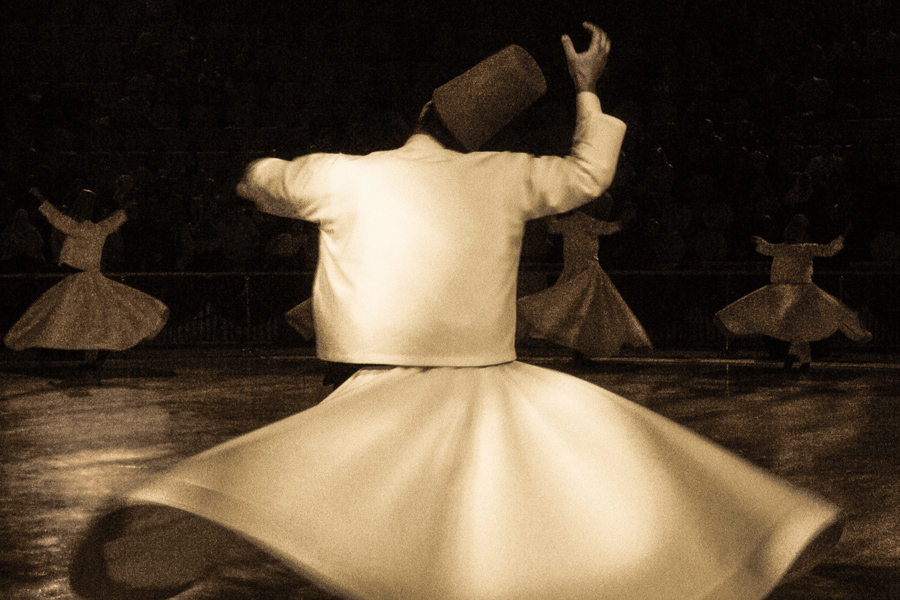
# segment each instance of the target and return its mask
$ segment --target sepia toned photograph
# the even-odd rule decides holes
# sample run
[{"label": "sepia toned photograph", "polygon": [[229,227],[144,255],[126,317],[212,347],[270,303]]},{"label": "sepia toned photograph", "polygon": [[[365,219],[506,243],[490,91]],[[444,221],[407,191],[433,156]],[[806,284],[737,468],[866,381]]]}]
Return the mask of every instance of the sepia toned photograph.
[{"label": "sepia toned photograph", "polygon": [[0,600],[900,600],[900,4],[886,0],[711,1],[313,0],[6,0],[0,11]]}]

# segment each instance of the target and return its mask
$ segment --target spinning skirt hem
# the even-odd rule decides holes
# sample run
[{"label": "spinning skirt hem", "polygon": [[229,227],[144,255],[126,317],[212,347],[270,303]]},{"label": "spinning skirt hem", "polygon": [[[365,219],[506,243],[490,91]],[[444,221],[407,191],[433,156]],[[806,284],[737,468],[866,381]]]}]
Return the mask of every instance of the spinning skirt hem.
[{"label": "spinning skirt hem", "polygon": [[[153,479],[123,498],[133,516],[104,538],[88,537],[92,561],[76,561],[77,589],[85,598],[116,598],[91,582],[112,578],[129,589],[175,589],[209,570],[221,552],[199,525],[188,525],[200,517],[239,533],[330,590],[353,599],[502,600],[759,600],[771,591],[809,541],[836,519],[836,507],[762,470],[662,416],[575,377],[521,362],[481,368],[390,368],[361,370],[318,406],[200,453]],[[185,511],[186,519],[140,519],[146,504]]]},{"label": "spinning skirt hem", "polygon": [[9,348],[19,351],[34,347],[68,350],[124,350],[134,346],[143,340],[155,337],[168,320],[169,309],[160,301],[138,290],[107,278],[95,270],[70,275],[42,294],[6,334],[5,343]]},{"label": "spinning skirt hem", "polygon": [[521,298],[517,301],[518,336],[544,339],[595,356],[612,356],[619,353],[623,346],[651,348],[652,345],[644,329],[599,264],[593,262],[579,272],[558,282],[552,287],[532,295]]},{"label": "spinning skirt hem", "polygon": [[788,342],[808,342],[821,340],[831,336],[839,330],[851,340],[857,342],[868,342],[873,336],[862,325],[856,313],[813,283],[801,284],[770,284],[745,296],[715,314],[731,334],[743,336],[748,335],[764,335]]}]

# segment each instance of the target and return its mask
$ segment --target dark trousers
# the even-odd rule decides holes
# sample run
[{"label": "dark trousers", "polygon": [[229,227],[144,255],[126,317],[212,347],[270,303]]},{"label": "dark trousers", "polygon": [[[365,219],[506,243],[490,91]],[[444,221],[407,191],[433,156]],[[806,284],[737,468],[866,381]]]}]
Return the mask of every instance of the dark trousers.
[{"label": "dark trousers", "polygon": [[360,364],[326,361],[323,382],[323,386],[332,386],[336,389],[360,369],[367,365]]}]

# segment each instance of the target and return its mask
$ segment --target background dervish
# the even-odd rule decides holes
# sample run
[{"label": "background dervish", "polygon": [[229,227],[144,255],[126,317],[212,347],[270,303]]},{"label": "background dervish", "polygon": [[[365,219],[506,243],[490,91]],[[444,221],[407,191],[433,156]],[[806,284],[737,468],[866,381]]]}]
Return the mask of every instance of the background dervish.
[{"label": "background dervish", "polygon": [[568,36],[562,40],[576,91],[577,119],[571,151],[565,157],[476,150],[546,90],[542,72],[527,52],[516,46],[506,48],[435,91],[420,118],[418,129],[401,148],[367,155],[313,154],[290,161],[268,158],[251,164],[237,190],[268,213],[317,222],[321,241],[313,298],[318,355],[325,360],[362,367],[317,406],[215,447],[165,471],[124,496],[122,506],[98,521],[82,546],[72,569],[73,590],[89,598],[162,597],[197,586],[231,555],[224,530],[236,533],[340,596],[363,599],[494,600],[576,599],[629,600],[761,599],[775,586],[809,542],[836,520],[837,509],[651,411],[581,379],[517,361],[514,349],[516,277],[524,225],[528,219],[568,211],[602,194],[613,180],[626,125],[603,112],[595,89],[610,49],[606,34],[587,23],[592,38],[588,51],[577,54]]}]

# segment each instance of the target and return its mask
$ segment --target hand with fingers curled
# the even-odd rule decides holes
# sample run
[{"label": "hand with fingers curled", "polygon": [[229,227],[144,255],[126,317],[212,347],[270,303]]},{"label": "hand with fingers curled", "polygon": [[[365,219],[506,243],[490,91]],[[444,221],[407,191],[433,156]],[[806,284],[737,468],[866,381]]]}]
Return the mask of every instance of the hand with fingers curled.
[{"label": "hand with fingers curled", "polygon": [[566,57],[569,71],[578,92],[586,91],[596,93],[596,86],[599,79],[606,66],[610,48],[610,41],[606,32],[590,22],[583,22],[583,27],[591,33],[591,41],[587,50],[580,53],[576,52],[571,38],[567,35],[562,35],[562,42]]}]

